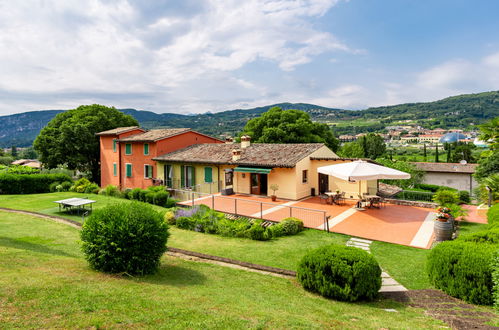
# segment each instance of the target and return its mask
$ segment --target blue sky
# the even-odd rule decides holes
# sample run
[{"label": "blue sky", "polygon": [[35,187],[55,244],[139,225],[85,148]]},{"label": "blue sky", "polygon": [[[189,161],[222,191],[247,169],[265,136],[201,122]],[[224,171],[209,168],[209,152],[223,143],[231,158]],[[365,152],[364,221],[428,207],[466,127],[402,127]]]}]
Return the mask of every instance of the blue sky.
[{"label": "blue sky", "polygon": [[121,108],[130,107],[158,112],[190,113],[254,107],[282,102],[303,102],[338,108],[360,109],[372,106],[435,100],[457,94],[499,90],[499,1],[422,0],[319,0],[315,1],[267,0],[224,1],[220,0],[148,1],[133,0],[85,1],[0,1],[0,115],[43,109],[70,109],[82,104],[98,103]]}]

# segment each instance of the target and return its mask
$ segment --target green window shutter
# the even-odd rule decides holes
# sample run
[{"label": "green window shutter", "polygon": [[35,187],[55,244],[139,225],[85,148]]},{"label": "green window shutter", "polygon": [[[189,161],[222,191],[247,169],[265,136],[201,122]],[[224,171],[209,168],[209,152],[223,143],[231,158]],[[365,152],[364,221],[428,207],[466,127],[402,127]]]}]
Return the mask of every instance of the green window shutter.
[{"label": "green window shutter", "polygon": [[145,143],[147,144],[144,144],[144,155],[149,155],[149,144]]},{"label": "green window shutter", "polygon": [[185,167],[183,164],[181,167],[181,187],[186,187],[185,180]]},{"label": "green window shutter", "polygon": [[195,167],[191,166],[189,166],[189,167],[191,174],[191,186],[194,186],[196,181],[195,180]]},{"label": "green window shutter", "polygon": [[117,142],[115,138],[113,141],[113,152],[116,152],[117,150]]},{"label": "green window shutter", "polygon": [[132,145],[130,144],[126,144],[125,147],[125,154],[127,155],[131,155],[132,153]]},{"label": "green window shutter", "polygon": [[207,183],[212,183],[212,168],[210,167],[206,167],[205,166],[204,171],[205,176],[204,181]]},{"label": "green window shutter", "polygon": [[126,164],[126,175],[127,177],[131,177],[132,175],[132,164]]},{"label": "green window shutter", "polygon": [[116,176],[117,176],[117,164],[115,163],[113,163],[113,175]]}]

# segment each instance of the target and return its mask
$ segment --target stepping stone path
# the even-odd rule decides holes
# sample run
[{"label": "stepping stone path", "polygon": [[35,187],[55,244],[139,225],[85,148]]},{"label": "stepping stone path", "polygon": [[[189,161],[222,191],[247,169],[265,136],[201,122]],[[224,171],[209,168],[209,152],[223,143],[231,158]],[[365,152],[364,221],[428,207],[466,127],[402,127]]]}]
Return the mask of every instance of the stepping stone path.
[{"label": "stepping stone path", "polygon": [[[389,274],[382,270],[382,275],[381,273],[382,280],[382,284],[381,288],[378,292],[398,292],[409,291],[405,287],[400,284],[395,280],[389,276]],[[370,253],[370,244],[373,242],[369,240],[353,237],[345,244],[348,246],[355,247],[363,250]]]}]

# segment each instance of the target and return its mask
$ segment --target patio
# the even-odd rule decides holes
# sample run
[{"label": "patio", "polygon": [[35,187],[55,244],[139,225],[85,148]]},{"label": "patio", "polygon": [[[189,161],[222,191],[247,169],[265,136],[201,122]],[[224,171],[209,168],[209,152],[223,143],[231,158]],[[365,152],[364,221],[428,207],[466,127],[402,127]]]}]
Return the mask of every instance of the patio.
[{"label": "patio", "polygon": [[[291,216],[301,219],[304,223],[305,227],[324,230],[324,218],[328,217],[329,231],[358,237],[427,249],[431,246],[433,234],[433,222],[435,214],[431,209],[388,204],[380,209],[373,208],[362,211],[355,209],[355,201],[348,201],[343,205],[333,205],[327,204],[318,197],[310,197],[297,201],[280,200],[273,202],[267,197],[240,195],[226,196],[214,195],[194,199],[194,205],[204,204],[222,212],[274,221],[280,221],[285,218]],[[192,205],[193,200],[180,203],[186,205]]]}]

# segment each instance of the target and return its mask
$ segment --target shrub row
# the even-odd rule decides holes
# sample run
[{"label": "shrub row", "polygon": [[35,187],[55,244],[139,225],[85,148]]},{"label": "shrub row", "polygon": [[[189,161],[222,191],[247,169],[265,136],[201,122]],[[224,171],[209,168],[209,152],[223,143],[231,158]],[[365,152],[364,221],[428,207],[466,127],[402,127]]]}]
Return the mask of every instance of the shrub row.
[{"label": "shrub row", "polygon": [[151,186],[146,189],[135,188],[131,190],[127,190],[123,192],[122,197],[132,200],[142,201],[147,203],[169,208],[176,206],[177,200],[170,198],[169,193],[166,191],[164,186]]},{"label": "shrub row", "polygon": [[489,208],[489,209],[487,212],[487,217],[489,225],[493,227],[499,226],[499,203],[498,203]]},{"label": "shrub row", "polygon": [[493,296],[494,294],[494,301],[495,307],[498,311],[499,309],[499,250],[497,250],[494,257],[493,266],[494,271],[493,272],[492,277],[494,285],[494,291]]},{"label": "shrub row", "polygon": [[381,286],[381,269],[374,257],[365,251],[357,248],[338,245],[329,245],[314,250],[305,255],[298,266],[297,275],[298,280],[304,288],[310,291],[318,293],[326,297],[344,301],[356,301],[362,299],[375,299]]},{"label": "shrub row", "polygon": [[457,189],[445,186],[442,186],[430,184],[419,183],[414,185],[415,188],[425,190],[425,191],[436,192],[440,190],[446,190],[457,191]]},{"label": "shrub row", "polygon": [[165,214],[165,220],[170,224],[175,225],[179,228],[229,237],[238,237],[247,238],[255,240],[269,240],[273,238],[289,235],[294,235],[303,230],[303,222],[295,218],[287,218],[277,224],[267,227],[262,226],[263,220],[240,218],[235,220],[229,219],[222,213],[215,211],[204,205],[198,205],[188,209],[180,209],[167,211]]},{"label": "shrub row", "polygon": [[70,182],[72,181],[71,177],[65,174],[16,174],[0,173],[0,194],[24,194],[45,193],[50,191],[50,185],[56,182]]}]

